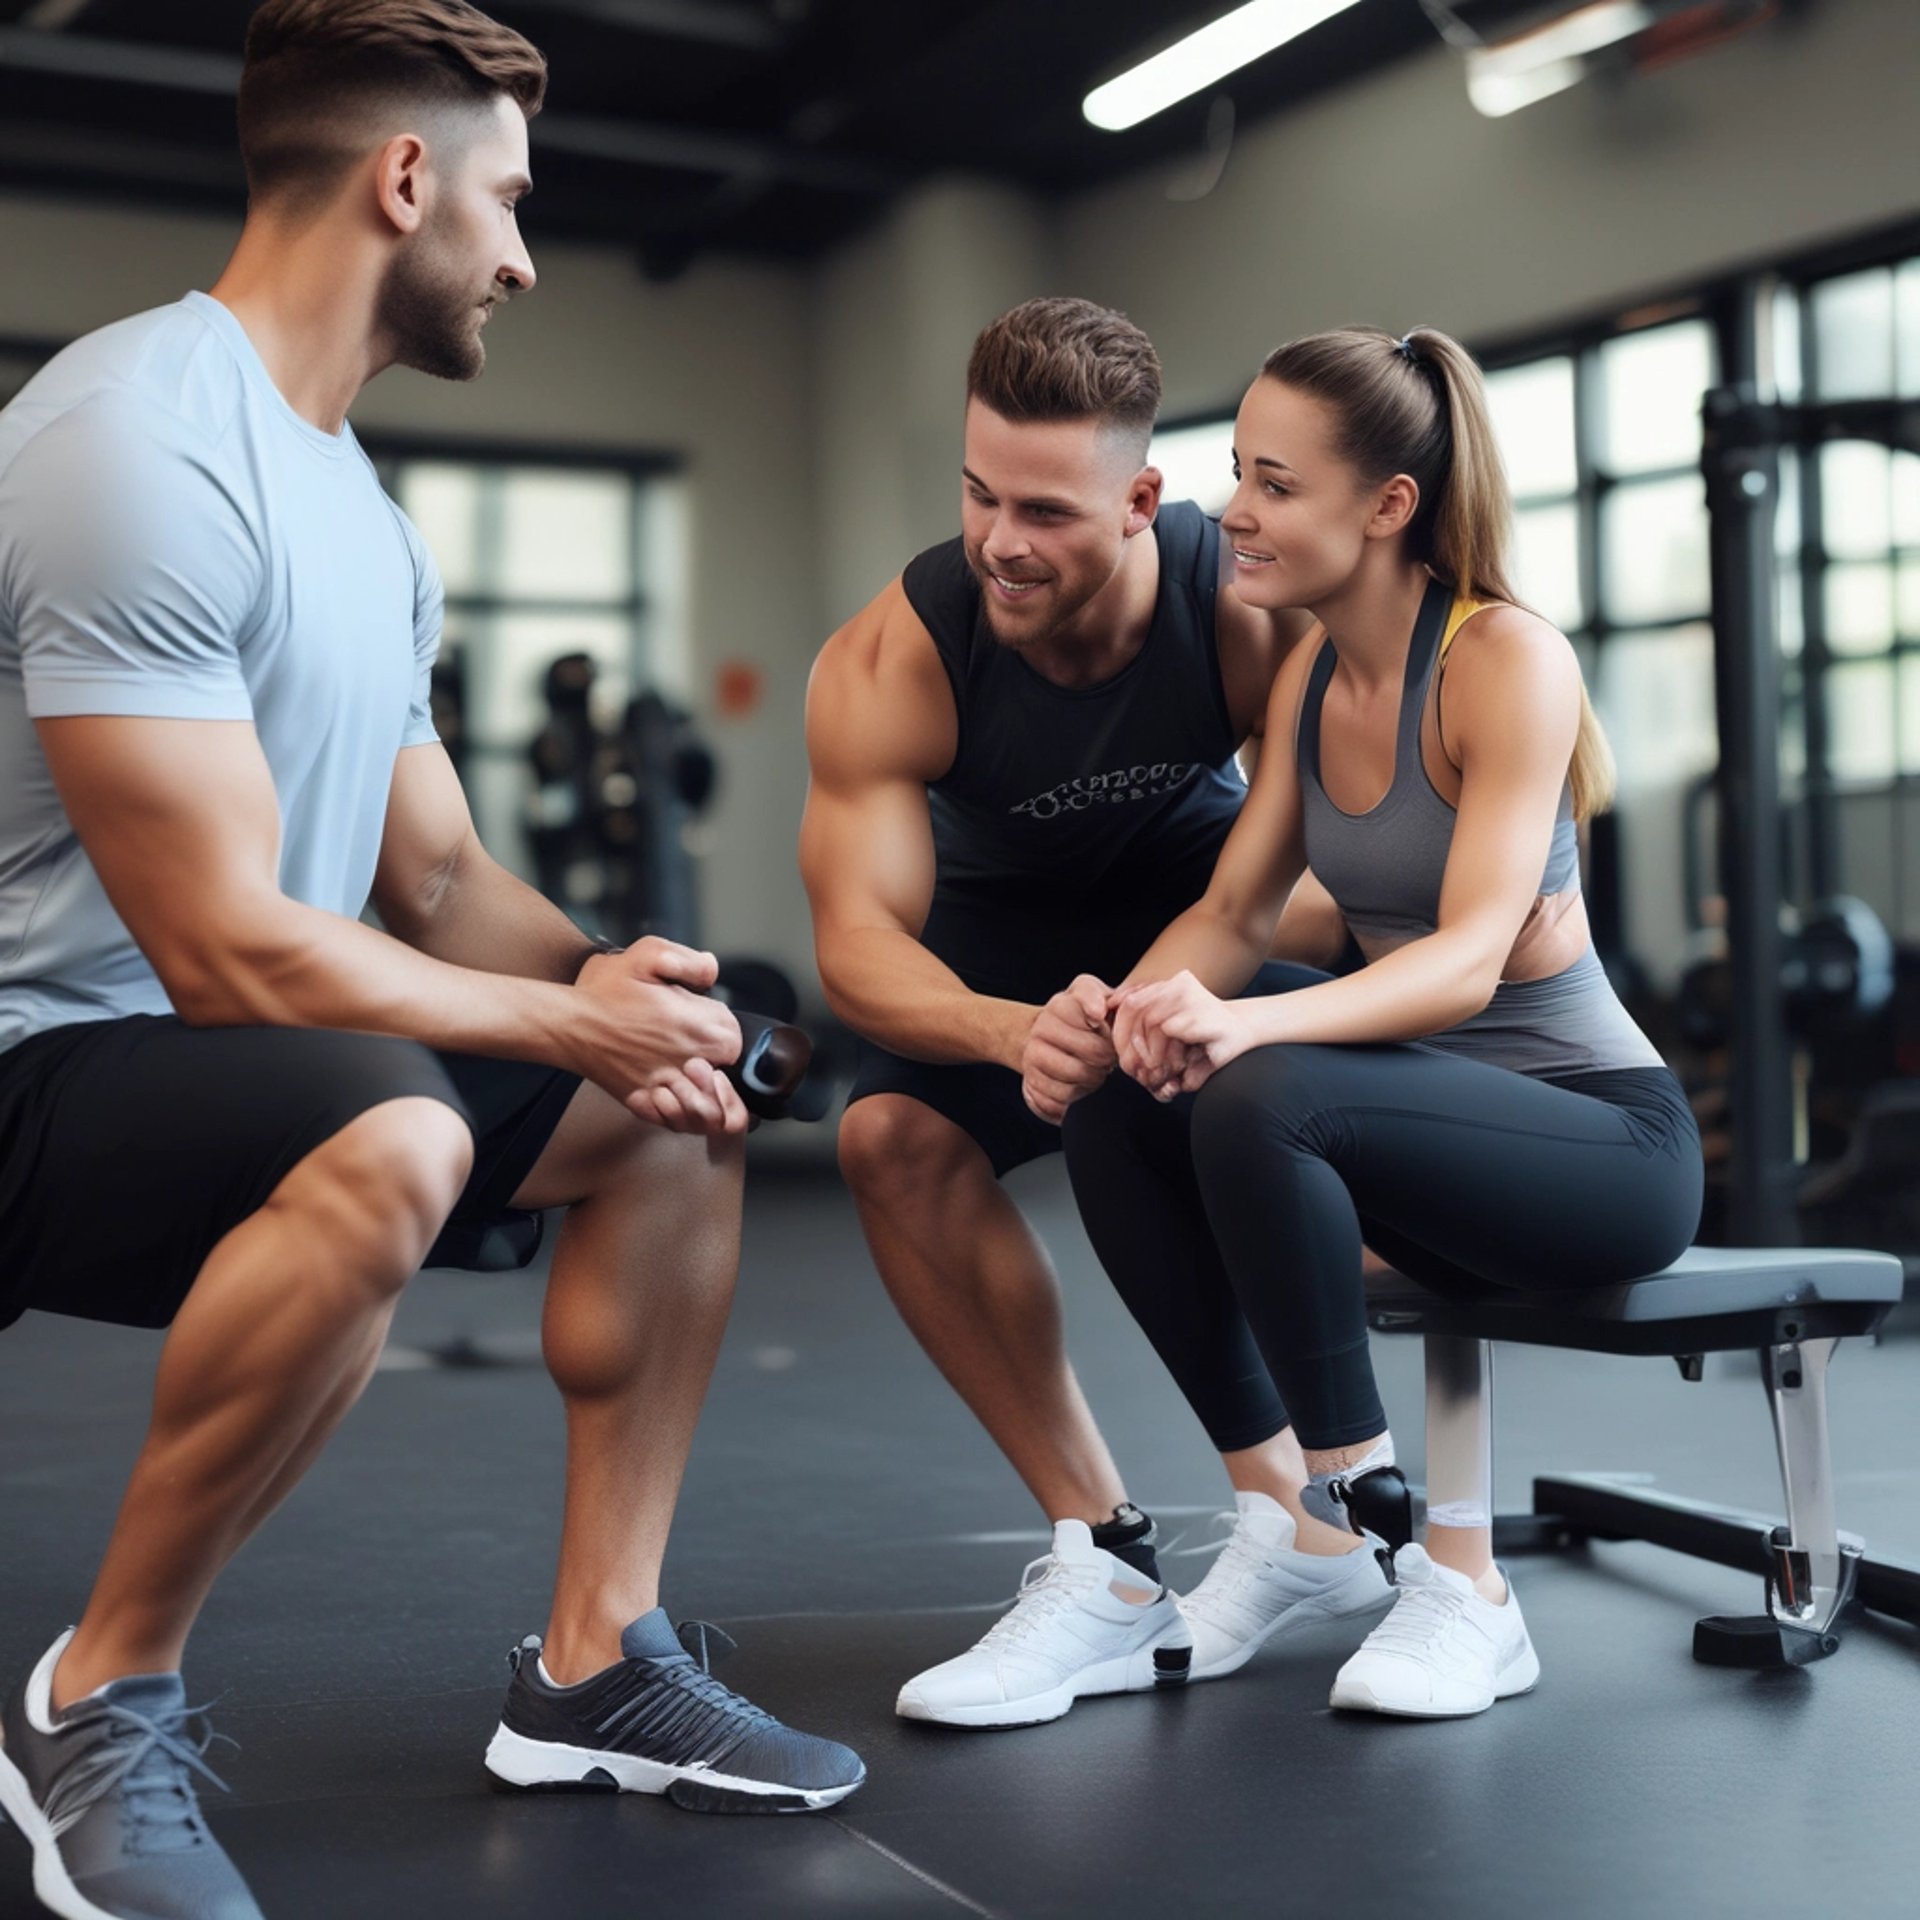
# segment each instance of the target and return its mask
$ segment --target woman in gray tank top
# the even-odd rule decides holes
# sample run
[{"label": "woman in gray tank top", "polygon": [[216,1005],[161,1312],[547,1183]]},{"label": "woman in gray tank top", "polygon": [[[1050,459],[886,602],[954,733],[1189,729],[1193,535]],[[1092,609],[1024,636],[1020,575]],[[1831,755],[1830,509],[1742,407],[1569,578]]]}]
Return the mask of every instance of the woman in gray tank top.
[{"label": "woman in gray tank top", "polygon": [[[1504,570],[1509,501],[1477,367],[1447,335],[1350,329],[1293,342],[1270,355],[1236,419],[1236,494],[1221,524],[1234,553],[1234,589],[1253,606],[1310,608],[1319,623],[1276,677],[1260,766],[1206,894],[1157,940],[1112,1001],[1121,1074],[1067,1114],[1066,1156],[1089,1234],[1118,1288],[1210,1429],[1238,1492],[1238,1525],[1216,1568],[1184,1602],[1195,1637],[1194,1677],[1228,1673],[1302,1612],[1336,1557],[1362,1549],[1342,1514],[1348,1486],[1394,1459],[1367,1352],[1362,1243],[1431,1287],[1469,1289],[1603,1286],[1659,1269],[1685,1248],[1699,1219],[1700,1141],[1681,1088],[1616,998],[1593,952],[1579,881],[1576,827],[1611,799],[1612,761],[1568,641],[1516,601]],[[1473,1713],[1534,1685],[1539,1669],[1516,1601],[1491,1556],[1490,1511],[1462,1505],[1430,1513],[1427,1541],[1396,1556],[1393,1609],[1335,1679],[1334,1706],[1424,1717]],[[1313,974],[1288,994],[1244,997],[1289,894],[1309,864],[1340,905],[1367,963],[1341,978]]]}]

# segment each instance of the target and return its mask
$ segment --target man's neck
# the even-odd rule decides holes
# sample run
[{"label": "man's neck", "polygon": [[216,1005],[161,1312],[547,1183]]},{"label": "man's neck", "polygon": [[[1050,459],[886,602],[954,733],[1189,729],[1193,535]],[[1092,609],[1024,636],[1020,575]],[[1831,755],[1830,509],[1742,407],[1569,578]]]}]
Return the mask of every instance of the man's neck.
[{"label": "man's neck", "polygon": [[255,220],[248,223],[232,258],[210,292],[236,316],[259,355],[272,381],[295,413],[323,432],[338,435],[361,388],[387,364],[373,341],[371,272],[353,270],[351,245],[316,226],[292,235]]},{"label": "man's neck", "polygon": [[1027,662],[1048,681],[1069,689],[1100,685],[1121,672],[1145,645],[1157,605],[1159,584],[1159,556],[1156,530],[1151,527],[1127,541],[1114,576],[1065,627],[1025,650]]}]

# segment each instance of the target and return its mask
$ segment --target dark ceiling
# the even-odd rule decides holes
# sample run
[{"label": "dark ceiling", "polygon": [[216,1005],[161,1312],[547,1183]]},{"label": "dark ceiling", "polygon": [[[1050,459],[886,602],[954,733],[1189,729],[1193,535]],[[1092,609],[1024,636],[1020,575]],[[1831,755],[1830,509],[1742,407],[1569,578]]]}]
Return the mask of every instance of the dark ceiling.
[{"label": "dark ceiling", "polygon": [[[1223,84],[1122,135],[1086,125],[1079,104],[1089,88],[1228,9],[1232,0],[498,0],[488,11],[533,37],[552,62],[548,108],[533,128],[538,194],[527,215],[534,233],[612,241],[633,247],[650,273],[668,278],[704,250],[807,259],[851,234],[901,189],[932,173],[964,169],[1052,192],[1083,186],[1151,162],[1192,156],[1200,177],[1237,127],[1433,43],[1435,31],[1419,0],[1364,0]],[[253,0],[0,0],[0,183],[237,212],[243,196],[232,131],[232,86]],[[1454,0],[1476,24],[1512,15],[1528,0]]]}]

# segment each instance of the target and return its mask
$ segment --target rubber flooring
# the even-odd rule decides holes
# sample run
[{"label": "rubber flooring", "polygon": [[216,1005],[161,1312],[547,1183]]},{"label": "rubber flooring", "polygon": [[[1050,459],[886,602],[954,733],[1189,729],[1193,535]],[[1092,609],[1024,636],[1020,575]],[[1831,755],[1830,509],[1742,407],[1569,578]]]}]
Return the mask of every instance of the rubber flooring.
[{"label": "rubber flooring", "polygon": [[[319,1467],[216,1590],[188,1659],[191,1696],[215,1698],[230,1796],[210,1796],[212,1818],[274,1920],[801,1916],[1428,1915],[1493,1917],[1897,1915],[1920,1911],[1920,1631],[1864,1618],[1836,1658],[1796,1674],[1754,1677],[1697,1667],[1688,1652],[1695,1615],[1757,1608],[1758,1580],[1631,1545],[1513,1565],[1545,1674],[1537,1692],[1465,1723],[1386,1723],[1328,1712],[1326,1686],[1352,1639],[1324,1629],[1268,1652],[1235,1678],[1171,1695],[1088,1701],[1048,1728],[965,1734],[895,1720],[898,1683],[978,1636],[1045,1542],[1038,1514],[884,1301],[846,1197],[829,1176],[769,1166],[752,1178],[741,1295],[691,1464],[666,1575],[669,1608],[719,1622],[741,1643],[722,1676],[788,1720],[856,1745],[870,1781],[831,1815],[772,1819],[701,1817],[643,1797],[494,1794],[479,1764],[506,1679],[505,1648],[542,1622],[558,1525],[560,1412],[537,1361],[538,1276],[423,1275],[404,1301],[387,1364]],[[9,1685],[78,1607],[143,1424],[157,1337],[31,1315],[0,1340],[0,1674]],[[1524,1508],[1533,1473],[1580,1468],[1654,1476],[1675,1490],[1771,1510],[1779,1504],[1765,1404],[1750,1364],[1723,1360],[1690,1385],[1667,1363],[1502,1349],[1498,1371],[1501,1504]],[[1173,1584],[1196,1580],[1228,1491],[1203,1438],[1095,1269],[1055,1166],[1014,1176],[1062,1268],[1076,1362],[1136,1498],[1160,1517]],[[1899,1331],[1875,1348],[1843,1349],[1831,1382],[1841,1519],[1884,1557],[1920,1565],[1920,1340]],[[1419,1346],[1383,1339],[1378,1367],[1410,1472],[1419,1468]],[[0,1918],[34,1914],[23,1843],[0,1832]]]}]

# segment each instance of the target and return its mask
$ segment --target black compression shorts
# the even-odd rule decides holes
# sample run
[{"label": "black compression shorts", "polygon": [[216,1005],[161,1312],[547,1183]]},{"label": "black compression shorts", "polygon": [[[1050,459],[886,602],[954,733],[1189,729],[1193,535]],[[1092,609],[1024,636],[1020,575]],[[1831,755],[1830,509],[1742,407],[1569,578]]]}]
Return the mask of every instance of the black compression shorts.
[{"label": "black compression shorts", "polygon": [[543,1065],[433,1051],[409,1040],[345,1032],[265,1027],[193,1029],[175,1017],[143,1016],[62,1025],[0,1053],[0,1328],[29,1308],[135,1326],[167,1326],[217,1241],[261,1206],[298,1161],[366,1110],[398,1097],[434,1097],[461,1114],[475,1134],[475,1160],[467,1186],[425,1264],[497,1270],[527,1263],[539,1244],[540,1217],[510,1207],[580,1083],[575,1075]]}]

